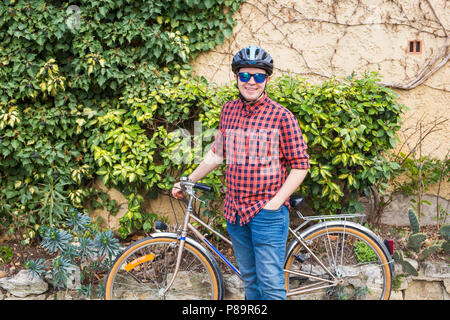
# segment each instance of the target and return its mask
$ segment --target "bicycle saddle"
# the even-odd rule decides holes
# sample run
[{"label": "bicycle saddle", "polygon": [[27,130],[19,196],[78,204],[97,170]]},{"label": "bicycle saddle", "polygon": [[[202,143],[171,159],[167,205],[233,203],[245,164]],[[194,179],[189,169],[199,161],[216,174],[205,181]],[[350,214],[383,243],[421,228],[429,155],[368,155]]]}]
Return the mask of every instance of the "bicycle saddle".
[{"label": "bicycle saddle", "polygon": [[290,206],[294,208],[300,206],[300,205],[304,199],[303,197],[299,196],[291,196],[289,200]]}]

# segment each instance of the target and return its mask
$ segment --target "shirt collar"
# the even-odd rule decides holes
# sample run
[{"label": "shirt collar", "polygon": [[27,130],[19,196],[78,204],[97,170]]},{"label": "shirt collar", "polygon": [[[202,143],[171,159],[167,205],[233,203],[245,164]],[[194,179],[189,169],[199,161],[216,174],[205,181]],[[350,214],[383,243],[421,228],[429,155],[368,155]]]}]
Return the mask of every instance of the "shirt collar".
[{"label": "shirt collar", "polygon": [[255,113],[259,110],[261,106],[264,106],[267,102],[268,100],[267,93],[265,90],[264,93],[261,97],[255,104],[249,105],[248,105],[241,100],[242,105],[241,105],[244,115],[249,116]]}]

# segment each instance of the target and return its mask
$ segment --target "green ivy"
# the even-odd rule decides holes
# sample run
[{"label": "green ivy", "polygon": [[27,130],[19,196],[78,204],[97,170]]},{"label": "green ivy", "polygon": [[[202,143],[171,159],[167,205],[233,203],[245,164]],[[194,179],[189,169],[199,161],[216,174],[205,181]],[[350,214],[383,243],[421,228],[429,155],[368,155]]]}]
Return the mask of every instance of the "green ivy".
[{"label": "green ivy", "polygon": [[[124,99],[106,114],[94,120],[97,130],[91,142],[91,149],[98,168],[96,174],[102,177],[105,184],[116,187],[124,193],[128,201],[128,211],[122,219],[120,233],[125,236],[137,228],[141,228],[155,218],[142,211],[141,206],[143,200],[142,189],[148,194],[165,192],[170,189],[180,174],[188,174],[202,158],[213,138],[215,133],[213,129],[217,126],[221,107],[224,102],[235,97],[236,93],[227,89],[213,88],[205,79],[193,78],[191,79],[182,79],[176,83],[170,82],[151,91],[145,96]],[[220,179],[221,171],[217,170],[204,181],[215,186],[217,194],[222,183]],[[194,142],[195,126],[194,121],[201,123],[203,141]],[[200,148],[195,149],[196,142]]]},{"label": "green ivy", "polygon": [[[43,223],[57,225],[67,216],[67,208],[72,205],[79,208],[92,193],[90,192],[98,158],[91,146],[96,140],[97,124],[104,116],[124,101],[145,96],[166,82],[175,83],[188,77],[191,69],[188,62],[201,52],[210,50],[230,36],[235,22],[231,18],[243,0],[171,1],[169,6],[164,0],[146,1],[117,0],[77,1],[75,6],[68,2],[40,0],[6,0],[0,2],[0,224],[12,234],[23,228],[23,239],[30,239],[35,235],[37,226]],[[132,171],[137,175],[141,174],[139,160],[132,164]],[[134,141],[133,149],[145,145],[144,140]],[[115,170],[130,170],[127,164]],[[179,116],[176,112],[166,118]],[[139,135],[137,130],[129,135]]]},{"label": "green ivy", "polygon": [[395,147],[398,138],[396,134],[401,125],[401,116],[405,106],[398,103],[396,94],[391,89],[378,85],[379,80],[376,73],[367,73],[362,77],[350,76],[344,81],[331,80],[318,85],[312,85],[299,78],[282,77],[274,81],[269,90],[271,97],[292,111],[298,118],[300,127],[307,142],[311,166],[308,179],[302,184],[301,191],[310,202],[313,208],[320,213],[333,214],[345,211],[362,211],[362,206],[358,200],[359,196],[369,193],[371,185],[383,192],[388,188],[387,182],[393,172],[399,168],[398,164],[387,160],[387,152]]},{"label": "green ivy", "polygon": [[[141,210],[145,192],[153,195],[169,189],[180,174],[187,174],[195,168],[195,159],[204,150],[197,150],[185,142],[183,128],[193,135],[195,128],[194,121],[201,121],[204,130],[217,129],[222,103],[238,96],[234,85],[218,88],[201,79],[193,78],[189,61],[204,51],[210,50],[230,36],[234,25],[232,17],[242,0],[174,0],[169,7],[166,1],[79,1],[75,8],[66,2],[37,0],[7,0],[0,3],[0,223],[11,235],[18,229],[25,229],[23,239],[33,238],[40,223],[59,225],[67,216],[68,207],[82,208],[90,196],[96,196],[91,187],[96,175],[101,176],[106,184],[117,186],[127,197],[129,211],[121,221],[123,236],[136,228],[149,228],[155,217]],[[273,80],[269,87],[269,95],[295,113],[307,141],[311,158],[310,174],[300,190],[320,214],[360,210],[358,196],[374,186],[382,191],[398,164],[387,161],[385,153],[394,147],[403,109],[393,90],[377,85],[377,74],[370,73],[361,77],[351,76],[345,81],[330,80],[318,85],[312,85],[299,78],[284,76]],[[218,196],[223,195],[223,167],[204,178],[204,182],[213,185]],[[211,135],[200,144],[205,148],[212,140]]]},{"label": "green ivy", "polygon": [[11,262],[13,255],[12,249],[7,246],[0,246],[0,265],[6,264],[10,262]]},{"label": "green ivy", "polygon": [[[396,95],[390,89],[377,85],[377,74],[370,73],[361,77],[351,76],[344,82],[331,80],[318,85],[312,85],[299,78],[286,76],[274,79],[268,88],[269,96],[284,105],[296,115],[309,148],[311,167],[309,175],[299,190],[317,212],[323,214],[331,214],[363,210],[358,198],[373,186],[382,191],[386,188],[391,174],[400,167],[397,163],[387,161],[385,156],[396,144],[396,133],[400,127],[400,116],[405,106],[398,105]],[[156,193],[167,192],[180,174],[187,175],[193,170],[207,150],[217,128],[223,104],[227,101],[237,98],[237,91],[234,85],[216,87],[202,79],[194,78],[163,86],[143,97],[124,100],[105,115],[97,119],[98,133],[91,146],[99,169],[96,173],[103,177],[104,183],[110,183],[127,193],[129,211],[121,221],[123,226],[122,233],[126,234],[145,221],[141,207],[143,199],[140,190],[152,190]],[[223,165],[202,180],[213,186],[219,202],[224,193]],[[196,132],[194,121],[200,121],[203,131],[200,143],[191,138]],[[215,215],[214,205],[210,203],[205,212]],[[195,149],[196,145],[201,146],[202,150]],[[180,128],[186,129],[185,135]]]},{"label": "green ivy", "polygon": [[[77,1],[76,12],[67,2],[38,0],[34,1],[5,1],[0,4],[0,29],[3,36],[0,40],[0,94],[3,102],[13,99],[36,97],[42,84],[53,87],[55,83],[70,88],[71,94],[78,90],[84,91],[87,98],[91,92],[117,96],[124,87],[147,87],[164,72],[174,73],[188,67],[187,63],[199,53],[213,48],[231,36],[231,31],[235,23],[232,19],[232,15],[239,7],[242,0],[172,1],[168,7],[167,1]],[[51,60],[53,68],[57,67],[62,75],[57,79],[51,79],[52,67],[44,69],[50,73],[42,75],[42,68]],[[43,80],[53,80],[49,85]]]}]

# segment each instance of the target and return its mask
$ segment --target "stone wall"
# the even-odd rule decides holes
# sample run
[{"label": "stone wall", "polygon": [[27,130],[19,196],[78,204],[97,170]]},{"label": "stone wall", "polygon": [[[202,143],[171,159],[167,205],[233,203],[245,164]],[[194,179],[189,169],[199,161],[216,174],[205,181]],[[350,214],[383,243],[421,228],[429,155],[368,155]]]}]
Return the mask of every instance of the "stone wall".
[{"label": "stone wall", "polygon": [[[391,300],[450,300],[450,269],[447,263],[440,263],[424,262],[420,271],[419,276],[415,277],[411,276],[402,277],[399,286],[391,294]],[[74,273],[74,275],[69,281],[69,290],[65,290],[54,292],[50,292],[48,282],[37,277],[32,278],[27,270],[23,270],[11,277],[6,277],[0,273],[0,300],[71,300],[88,299],[83,297],[78,297],[75,290],[79,288],[79,273]],[[225,295],[225,300],[244,300],[243,283],[236,275],[228,275],[224,275]],[[402,274],[401,266],[396,264],[396,274]]]},{"label": "stone wall", "polygon": [[[450,300],[450,268],[448,264],[443,262],[423,262],[420,266],[418,276],[407,276],[397,277],[397,279],[400,283],[398,288],[391,293],[391,300]],[[404,274],[403,273],[401,265],[396,264],[396,275]]]},{"label": "stone wall", "polygon": [[[411,200],[417,197],[407,197],[400,194],[395,194],[392,201],[384,210],[381,219],[382,224],[394,226],[410,226],[408,215],[408,210],[411,209]],[[427,194],[423,196],[423,200],[430,202],[431,205],[425,204],[423,206],[423,214],[420,218],[420,224],[423,226],[429,226],[436,225],[438,203],[447,213],[450,209],[450,201],[440,197],[438,198],[434,195]],[[445,222],[449,224],[449,221]]]}]

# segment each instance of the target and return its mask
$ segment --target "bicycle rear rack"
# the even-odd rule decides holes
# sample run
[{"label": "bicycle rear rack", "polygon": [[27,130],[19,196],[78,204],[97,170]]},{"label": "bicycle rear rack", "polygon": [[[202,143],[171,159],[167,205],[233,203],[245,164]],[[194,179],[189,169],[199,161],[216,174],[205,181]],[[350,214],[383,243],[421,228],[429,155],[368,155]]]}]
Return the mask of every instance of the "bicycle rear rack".
[{"label": "bicycle rear rack", "polygon": [[304,220],[304,222],[294,230],[296,232],[301,229],[303,228],[303,226],[312,221],[316,221],[339,220],[343,220],[345,221],[350,220],[356,218],[361,218],[360,223],[361,225],[364,219],[365,215],[366,214],[359,213],[349,214],[325,215],[317,216],[319,215],[311,216],[303,216],[300,211],[296,209],[297,210],[295,210],[300,219]]}]

